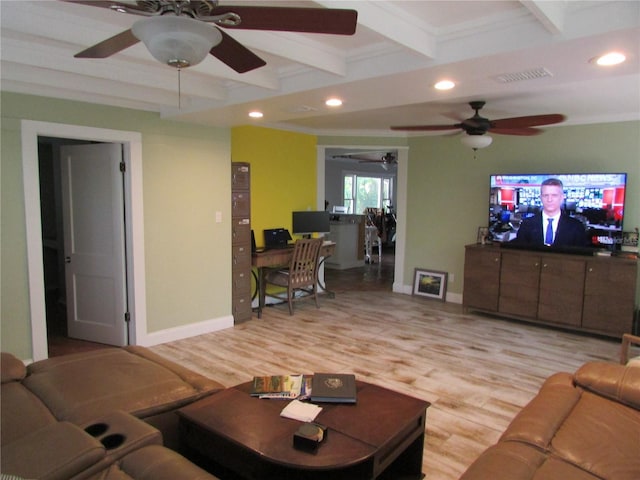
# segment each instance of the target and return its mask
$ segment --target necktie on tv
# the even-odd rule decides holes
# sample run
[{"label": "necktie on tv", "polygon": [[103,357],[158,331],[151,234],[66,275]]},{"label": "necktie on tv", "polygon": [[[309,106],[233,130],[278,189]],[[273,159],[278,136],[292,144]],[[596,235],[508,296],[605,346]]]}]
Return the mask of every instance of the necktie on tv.
[{"label": "necktie on tv", "polygon": [[545,244],[550,246],[553,242],[553,227],[552,222],[553,224],[553,220],[552,218],[548,218],[548,224],[546,229],[545,238]]}]

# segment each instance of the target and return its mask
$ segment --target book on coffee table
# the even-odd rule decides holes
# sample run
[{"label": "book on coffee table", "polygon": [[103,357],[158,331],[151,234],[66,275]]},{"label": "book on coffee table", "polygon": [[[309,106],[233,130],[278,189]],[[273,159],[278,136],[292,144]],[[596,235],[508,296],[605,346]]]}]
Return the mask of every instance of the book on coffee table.
[{"label": "book on coffee table", "polygon": [[286,375],[254,376],[250,395],[262,398],[275,398],[292,399],[300,397],[307,389],[308,380],[301,374],[299,375]]},{"label": "book on coffee table", "polygon": [[356,403],[356,388],[355,375],[351,374],[317,373],[313,373],[311,393],[310,398],[312,402],[341,403]]}]

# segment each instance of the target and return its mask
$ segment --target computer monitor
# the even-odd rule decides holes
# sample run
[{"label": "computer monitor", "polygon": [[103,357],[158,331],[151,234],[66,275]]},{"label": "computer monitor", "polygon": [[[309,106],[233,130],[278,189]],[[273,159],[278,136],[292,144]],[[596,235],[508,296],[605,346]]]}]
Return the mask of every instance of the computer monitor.
[{"label": "computer monitor", "polygon": [[314,233],[330,233],[330,216],[329,212],[323,211],[294,211],[292,214],[292,219],[293,233],[297,235],[306,235],[308,236]]}]

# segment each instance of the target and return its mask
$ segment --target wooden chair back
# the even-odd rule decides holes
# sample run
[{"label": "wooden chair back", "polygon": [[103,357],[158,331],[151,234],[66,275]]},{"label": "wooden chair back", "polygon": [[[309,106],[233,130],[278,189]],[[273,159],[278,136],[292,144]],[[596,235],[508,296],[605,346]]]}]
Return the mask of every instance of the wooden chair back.
[{"label": "wooden chair back", "polygon": [[298,288],[312,286],[316,286],[317,280],[320,251],[323,243],[323,239],[320,238],[316,239],[301,239],[296,241],[292,258],[289,267],[289,283],[290,288]]}]

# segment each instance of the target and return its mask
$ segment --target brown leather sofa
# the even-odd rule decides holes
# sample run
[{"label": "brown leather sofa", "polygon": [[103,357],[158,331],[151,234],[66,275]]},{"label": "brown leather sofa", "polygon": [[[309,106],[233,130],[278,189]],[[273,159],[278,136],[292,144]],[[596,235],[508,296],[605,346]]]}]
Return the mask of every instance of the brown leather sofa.
[{"label": "brown leather sofa", "polygon": [[597,479],[640,480],[640,367],[592,362],[584,365],[575,374],[559,373],[548,378],[532,401],[517,415],[496,444],[489,448],[469,467],[459,480],[593,480]]},{"label": "brown leather sofa", "polygon": [[25,478],[114,480],[135,479],[216,479],[168,447],[165,434],[171,439],[172,449],[177,443],[177,408],[223,389],[222,385],[165,359],[142,347],[126,347],[122,349],[107,349],[53,358],[33,363],[27,367],[11,354],[1,353],[1,422],[0,426],[1,472]]}]

